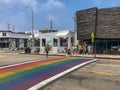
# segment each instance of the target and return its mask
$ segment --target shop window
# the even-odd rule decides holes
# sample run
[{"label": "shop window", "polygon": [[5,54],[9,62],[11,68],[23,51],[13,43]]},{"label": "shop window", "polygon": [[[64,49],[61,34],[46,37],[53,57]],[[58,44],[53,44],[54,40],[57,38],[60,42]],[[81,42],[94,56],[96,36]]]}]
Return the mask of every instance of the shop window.
[{"label": "shop window", "polygon": [[68,45],[68,40],[64,38],[60,38],[60,46],[62,46],[63,47]]},{"label": "shop window", "polygon": [[46,44],[46,39],[42,39],[42,46],[45,46]]},{"label": "shop window", "polygon": [[53,43],[54,47],[58,46],[58,40],[54,38],[53,39]]}]

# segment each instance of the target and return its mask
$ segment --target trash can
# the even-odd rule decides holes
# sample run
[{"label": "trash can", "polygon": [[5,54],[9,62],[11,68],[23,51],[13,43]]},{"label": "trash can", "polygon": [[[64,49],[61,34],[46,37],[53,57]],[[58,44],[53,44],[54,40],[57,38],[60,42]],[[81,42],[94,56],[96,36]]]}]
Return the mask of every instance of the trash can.
[{"label": "trash can", "polygon": [[31,53],[31,49],[28,47],[24,49],[25,53],[29,53],[27,54]]},{"label": "trash can", "polygon": [[26,49],[25,47],[24,52],[27,53],[27,48]]},{"label": "trash can", "polygon": [[28,46],[27,51],[27,53],[31,53],[31,50]]}]

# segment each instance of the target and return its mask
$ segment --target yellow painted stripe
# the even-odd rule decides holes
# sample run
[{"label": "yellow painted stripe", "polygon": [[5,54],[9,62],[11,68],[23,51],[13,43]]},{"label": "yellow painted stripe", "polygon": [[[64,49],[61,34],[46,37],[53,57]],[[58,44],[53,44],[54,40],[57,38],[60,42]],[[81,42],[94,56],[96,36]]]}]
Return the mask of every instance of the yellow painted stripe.
[{"label": "yellow painted stripe", "polygon": [[79,71],[85,72],[98,74],[102,75],[113,76],[119,76],[119,74],[117,74],[106,72],[100,72],[93,70],[81,70]]},{"label": "yellow painted stripe", "polygon": [[46,62],[42,64],[31,66],[23,68],[18,70],[14,70],[0,74],[0,79],[3,78],[7,77],[8,76],[13,75],[17,73],[22,72],[26,70],[29,70],[35,68],[39,66],[47,65],[52,63],[59,62],[67,60],[71,60],[72,58],[71,59],[69,58],[65,59],[63,59],[61,60],[48,62],[46,64]]}]

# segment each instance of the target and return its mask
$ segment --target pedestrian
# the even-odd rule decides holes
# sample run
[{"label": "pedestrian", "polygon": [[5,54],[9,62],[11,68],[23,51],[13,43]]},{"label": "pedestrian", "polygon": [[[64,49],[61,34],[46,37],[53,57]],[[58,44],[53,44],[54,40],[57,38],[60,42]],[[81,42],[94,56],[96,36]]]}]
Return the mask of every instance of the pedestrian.
[{"label": "pedestrian", "polygon": [[88,54],[90,54],[91,56],[92,51],[92,47],[93,46],[89,45],[87,47]]},{"label": "pedestrian", "polygon": [[48,45],[46,45],[45,48],[46,57],[48,57],[49,49],[50,51],[50,46]]}]

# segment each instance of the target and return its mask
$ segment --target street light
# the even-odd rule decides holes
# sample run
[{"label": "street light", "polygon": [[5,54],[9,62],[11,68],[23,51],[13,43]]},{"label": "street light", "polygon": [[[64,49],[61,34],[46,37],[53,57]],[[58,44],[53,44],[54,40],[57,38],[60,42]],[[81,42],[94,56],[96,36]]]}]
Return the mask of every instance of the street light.
[{"label": "street light", "polygon": [[32,49],[34,52],[34,10],[30,7],[25,7],[28,8],[31,10],[32,14]]},{"label": "street light", "polygon": [[74,35],[75,33],[74,38],[75,42],[74,40],[74,45],[77,46],[78,45],[77,34],[77,19],[76,14],[75,12],[73,17],[74,23]]}]

